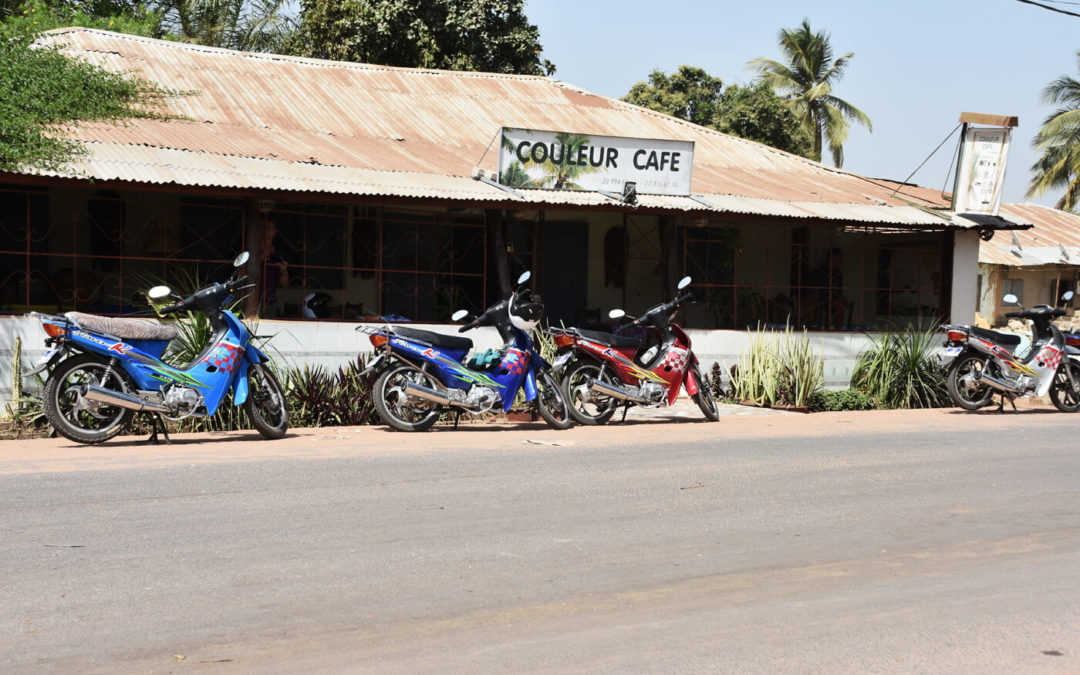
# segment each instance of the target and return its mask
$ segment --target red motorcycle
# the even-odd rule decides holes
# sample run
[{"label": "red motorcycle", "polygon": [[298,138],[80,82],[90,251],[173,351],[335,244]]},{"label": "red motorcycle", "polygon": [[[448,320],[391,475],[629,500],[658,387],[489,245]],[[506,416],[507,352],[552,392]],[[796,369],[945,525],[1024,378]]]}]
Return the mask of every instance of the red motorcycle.
[{"label": "red motorcycle", "polygon": [[[692,352],[688,334],[671,320],[682,304],[692,299],[692,294],[686,293],[669,302],[656,305],[640,317],[631,321],[630,326],[646,328],[646,337],[630,337],[576,328],[551,329],[558,356],[553,365],[558,369],[568,363],[562,385],[572,415],[580,424],[597,425],[608,422],[620,406],[624,407],[623,420],[630,406],[634,405],[652,408],[673,405],[682,386],[700,408],[709,421],[717,421],[719,416],[716,404],[708,387],[703,382],[697,357]],[[627,316],[622,309],[609,312],[610,318],[618,320]],[[691,277],[684,277],[677,286],[680,292],[690,284]]]}]

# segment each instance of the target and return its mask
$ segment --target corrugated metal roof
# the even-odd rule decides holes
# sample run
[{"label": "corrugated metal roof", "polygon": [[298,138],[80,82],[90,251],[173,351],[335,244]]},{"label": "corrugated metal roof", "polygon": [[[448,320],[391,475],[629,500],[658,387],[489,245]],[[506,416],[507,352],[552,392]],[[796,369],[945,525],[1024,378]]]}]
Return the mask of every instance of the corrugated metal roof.
[{"label": "corrugated metal roof", "polygon": [[1002,215],[1013,221],[1028,221],[1034,224],[1032,229],[1012,232],[997,232],[993,239],[980,243],[979,262],[1014,267],[1023,266],[1060,265],[1073,266],[1080,265],[1080,216],[1067,212],[1040,205],[1026,204],[1004,204],[1001,209]]},{"label": "corrugated metal roof", "polygon": [[[197,92],[166,101],[167,110],[187,120],[137,120],[120,125],[84,124],[73,130],[75,137],[86,142],[91,155],[75,168],[89,178],[160,184],[478,201],[626,207],[599,194],[520,190],[521,197],[469,178],[475,165],[494,171],[498,156],[493,144],[501,127],[566,130],[578,133],[694,141],[693,190],[722,212],[938,227],[950,225],[943,217],[911,206],[911,200],[892,195],[892,190],[866,178],[541,77],[412,69],[238,52],[75,27],[49,33],[42,39],[63,45],[68,52],[114,71],[135,72],[168,88]],[[709,209],[695,199],[641,196],[642,207],[688,211]]]}]

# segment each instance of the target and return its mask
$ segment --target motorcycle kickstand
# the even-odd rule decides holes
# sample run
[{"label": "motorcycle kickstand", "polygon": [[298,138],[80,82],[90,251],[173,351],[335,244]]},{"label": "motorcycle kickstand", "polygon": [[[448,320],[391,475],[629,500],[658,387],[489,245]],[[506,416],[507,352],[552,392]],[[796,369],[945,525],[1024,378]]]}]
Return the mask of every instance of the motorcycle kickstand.
[{"label": "motorcycle kickstand", "polygon": [[166,444],[171,444],[171,440],[164,422],[157,413],[148,413],[151,419],[153,432],[146,442],[149,443],[160,444],[158,437],[159,425]]},{"label": "motorcycle kickstand", "polygon": [[459,410],[455,410],[454,427],[455,431],[458,427],[459,419],[460,419],[461,411]]},{"label": "motorcycle kickstand", "polygon": [[1001,398],[998,410],[999,413],[1004,413],[1004,404],[1007,397],[1014,412],[1018,412],[1015,404],[1014,397],[1003,392],[1001,394]]},{"label": "motorcycle kickstand", "polygon": [[623,405],[623,410],[622,417],[620,421],[620,422],[624,422],[628,412],[630,405],[631,404],[627,403]]}]

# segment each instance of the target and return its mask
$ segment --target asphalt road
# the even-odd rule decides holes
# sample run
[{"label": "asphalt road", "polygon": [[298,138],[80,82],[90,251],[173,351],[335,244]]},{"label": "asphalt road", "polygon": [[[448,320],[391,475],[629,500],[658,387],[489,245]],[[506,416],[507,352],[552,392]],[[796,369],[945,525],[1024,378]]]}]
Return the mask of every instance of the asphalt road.
[{"label": "asphalt road", "polygon": [[271,443],[243,434],[180,437],[170,448],[119,441],[100,447],[80,447],[57,441],[0,442],[0,673],[470,672],[1080,672],[1080,453],[1075,439],[1080,417],[1028,409],[1017,415],[963,414],[953,411],[726,416],[717,424],[643,419],[621,427],[551,432],[541,425],[405,434],[374,428],[303,431]]}]

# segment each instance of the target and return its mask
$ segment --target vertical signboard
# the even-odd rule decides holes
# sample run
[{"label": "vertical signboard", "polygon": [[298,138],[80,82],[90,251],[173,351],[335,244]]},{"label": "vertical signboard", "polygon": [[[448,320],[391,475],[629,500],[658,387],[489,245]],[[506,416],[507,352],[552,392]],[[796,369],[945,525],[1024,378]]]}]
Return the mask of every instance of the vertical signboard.
[{"label": "vertical signboard", "polygon": [[953,210],[957,213],[975,213],[998,216],[1009,147],[1011,129],[1003,128],[968,128],[962,144],[958,178]]}]

